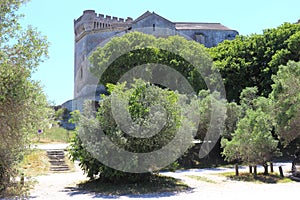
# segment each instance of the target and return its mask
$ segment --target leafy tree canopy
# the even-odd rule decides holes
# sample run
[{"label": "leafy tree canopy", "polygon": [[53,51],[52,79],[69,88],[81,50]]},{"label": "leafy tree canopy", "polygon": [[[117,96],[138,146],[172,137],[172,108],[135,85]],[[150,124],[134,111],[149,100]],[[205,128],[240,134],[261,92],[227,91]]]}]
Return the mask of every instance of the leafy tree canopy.
[{"label": "leafy tree canopy", "polygon": [[[272,103],[270,100],[264,97],[259,97],[252,100],[252,106],[249,106],[246,112],[244,117],[238,122],[236,131],[232,135],[232,139],[223,138],[221,142],[222,146],[224,149],[222,153],[228,161],[235,161],[233,160],[241,161],[246,164],[255,165],[259,164],[264,165],[269,161],[275,156],[279,155],[278,142],[273,136],[272,133],[275,123],[274,117],[270,111]],[[249,102],[249,99],[240,99],[245,102]],[[248,91],[251,89],[249,87]]]},{"label": "leafy tree canopy", "polygon": [[[201,45],[194,41],[189,41],[182,37],[178,36],[171,36],[167,38],[157,38],[151,35],[144,34],[139,32],[132,32],[120,37],[114,37],[103,47],[97,49],[90,57],[91,65],[91,72],[96,76],[101,78],[100,83],[104,85],[108,83],[116,84],[125,73],[137,66],[144,65],[145,69],[151,64],[159,64],[171,67],[177,71],[188,80],[197,94],[200,89],[207,89],[206,83],[212,79],[213,75],[212,63],[209,55],[203,45]],[[159,76],[162,72],[158,70],[154,72],[153,71],[148,74],[151,77]],[[164,76],[160,80],[170,81],[172,77]],[[176,86],[180,87],[182,82],[179,79]],[[140,77],[136,74],[135,74],[136,78]]]},{"label": "leafy tree canopy", "polygon": [[[192,132],[196,130],[193,122],[183,117],[182,113],[190,111],[193,109],[184,110],[190,106],[185,103],[185,98],[174,91],[166,90],[145,82],[141,80],[137,80],[131,88],[127,88],[126,83],[114,85],[110,84],[108,85],[111,95],[103,97],[94,120],[88,111],[88,106],[86,106],[83,115],[79,115],[78,130],[78,135],[74,139],[71,146],[70,152],[74,160],[80,160],[80,165],[90,178],[100,175],[103,180],[112,181],[139,181],[144,179],[154,171],[163,167],[158,163],[153,161],[149,166],[149,173],[128,173],[114,169],[102,163],[103,161],[96,155],[101,154],[101,159],[106,158],[110,165],[118,166],[122,166],[125,171],[145,165],[148,161],[159,159],[164,160],[168,159],[165,154],[151,155],[147,156],[147,161],[135,156],[131,156],[125,161],[113,152],[104,147],[106,140],[102,137],[106,137],[120,148],[130,152],[143,154],[160,150],[163,147],[170,143],[179,134],[179,141],[187,140],[191,146],[192,136]],[[169,151],[168,155],[182,153],[179,147],[172,147]],[[102,129],[105,136],[99,136],[99,128]],[[134,136],[135,133],[139,133],[139,137]],[[183,102],[186,106],[182,106]]]},{"label": "leafy tree canopy", "polygon": [[291,61],[285,66],[280,66],[277,74],[272,77],[274,83],[272,86],[273,90],[269,97],[274,101],[274,111],[276,114],[277,130],[276,128],[278,134],[285,145],[289,144],[292,141],[300,136],[300,94],[299,90],[300,86],[300,62],[295,62]]},{"label": "leafy tree canopy", "polygon": [[225,41],[216,47],[209,49],[217,69],[219,69],[225,82],[225,86],[227,94],[227,99],[230,101],[235,101],[239,102],[239,96],[243,89],[247,87],[252,87],[256,86],[258,89],[258,95],[262,95],[268,97],[272,90],[271,86],[273,83],[271,76],[277,73],[279,65],[285,65],[290,60],[299,61],[300,49],[299,45],[300,37],[300,24],[294,24],[286,23],[276,28],[263,30],[263,34],[253,34],[249,36],[238,36],[235,40]]}]

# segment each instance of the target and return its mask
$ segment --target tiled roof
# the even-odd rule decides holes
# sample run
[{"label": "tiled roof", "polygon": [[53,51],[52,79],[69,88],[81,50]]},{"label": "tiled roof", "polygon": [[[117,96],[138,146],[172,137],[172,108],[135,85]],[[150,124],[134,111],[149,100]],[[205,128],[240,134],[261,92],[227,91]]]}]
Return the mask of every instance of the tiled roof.
[{"label": "tiled roof", "polygon": [[197,23],[179,22],[175,22],[175,25],[176,29],[181,30],[187,29],[200,30],[233,30],[219,23]]}]

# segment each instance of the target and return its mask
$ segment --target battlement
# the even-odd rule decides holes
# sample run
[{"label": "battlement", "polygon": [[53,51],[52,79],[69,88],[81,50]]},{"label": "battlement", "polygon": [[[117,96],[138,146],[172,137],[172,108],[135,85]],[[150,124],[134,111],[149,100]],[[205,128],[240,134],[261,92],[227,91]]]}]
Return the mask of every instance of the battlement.
[{"label": "battlement", "polygon": [[127,28],[132,24],[133,20],[131,17],[127,17],[126,21],[124,18],[120,18],[113,16],[108,15],[104,16],[103,14],[98,14],[93,10],[85,10],[81,16],[78,19],[74,20],[74,24],[75,36],[76,38],[80,38],[82,34],[83,34],[87,31],[100,30],[108,30],[106,31],[117,29],[123,29]]}]

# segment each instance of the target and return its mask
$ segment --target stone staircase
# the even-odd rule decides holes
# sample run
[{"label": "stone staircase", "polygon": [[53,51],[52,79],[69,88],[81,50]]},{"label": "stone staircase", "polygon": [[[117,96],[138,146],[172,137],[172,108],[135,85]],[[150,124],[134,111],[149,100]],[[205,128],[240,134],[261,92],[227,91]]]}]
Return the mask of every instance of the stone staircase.
[{"label": "stone staircase", "polygon": [[68,166],[65,162],[65,155],[64,150],[52,149],[54,150],[47,150],[47,155],[49,159],[50,165],[51,163],[50,170],[50,171],[55,172],[68,172],[70,170]]}]

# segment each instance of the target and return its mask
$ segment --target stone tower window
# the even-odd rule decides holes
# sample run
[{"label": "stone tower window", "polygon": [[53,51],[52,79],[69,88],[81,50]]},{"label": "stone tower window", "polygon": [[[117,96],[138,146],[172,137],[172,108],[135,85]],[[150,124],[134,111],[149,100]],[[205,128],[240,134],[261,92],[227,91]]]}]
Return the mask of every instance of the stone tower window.
[{"label": "stone tower window", "polygon": [[155,31],[155,24],[153,24],[153,31]]},{"label": "stone tower window", "polygon": [[82,81],[83,77],[83,68],[81,66],[80,71],[80,78]]}]

